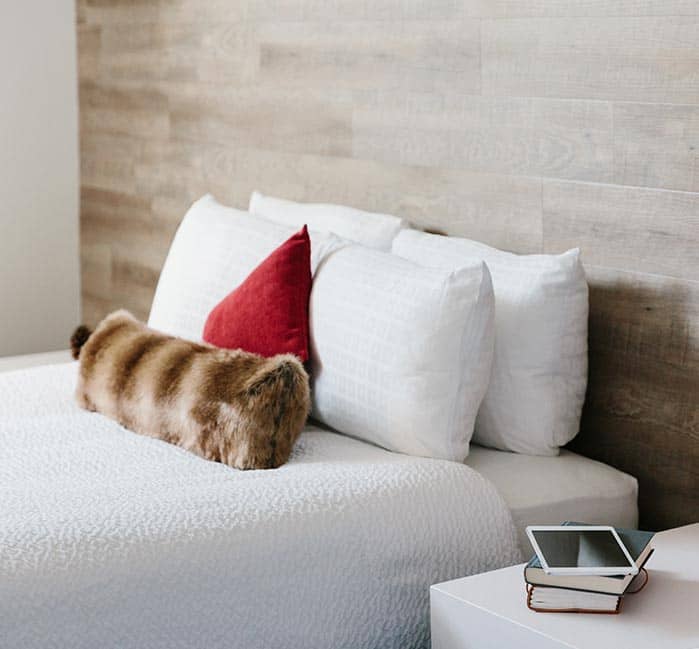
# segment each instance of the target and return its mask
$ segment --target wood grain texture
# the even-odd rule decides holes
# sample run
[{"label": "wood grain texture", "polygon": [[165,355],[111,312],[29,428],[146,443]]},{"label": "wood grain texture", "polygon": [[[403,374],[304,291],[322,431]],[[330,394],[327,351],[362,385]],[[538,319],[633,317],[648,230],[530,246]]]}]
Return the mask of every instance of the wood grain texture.
[{"label": "wood grain texture", "polygon": [[206,4],[198,0],[80,0],[78,21],[104,24],[141,24],[145,22],[157,22],[161,24],[214,24],[219,20],[295,22],[330,21],[363,22],[368,21],[410,21],[455,20],[465,18],[572,17],[697,16],[699,12],[695,0],[530,0],[526,2],[518,0],[344,0],[301,1],[297,0],[220,0],[207,0]]},{"label": "wood grain texture", "polygon": [[372,105],[355,109],[353,117],[353,153],[355,157],[384,160],[390,162],[471,169],[475,171],[592,180],[609,183],[613,176],[612,112],[609,103],[518,98],[485,97],[459,94],[451,97],[443,97],[442,104],[427,108],[413,104],[393,106],[386,100],[379,107]]},{"label": "wood grain texture", "polygon": [[168,137],[170,132],[170,118],[167,96],[151,89],[146,85],[139,87],[133,85],[120,88],[111,85],[107,86],[91,81],[81,81],[79,90],[80,108],[80,129],[82,134],[94,131],[100,133],[121,133],[145,137]]},{"label": "wood grain texture", "polygon": [[90,325],[118,306],[147,318],[158,275],[179,220],[192,202],[208,191],[227,203],[244,208],[253,189],[300,201],[334,202],[405,216],[416,226],[472,238],[518,253],[554,252],[581,246],[590,282],[590,383],[580,432],[573,447],[639,477],[642,525],[658,528],[699,520],[699,176],[699,4],[694,0],[340,0],[209,0],[78,0],[80,90],[83,314]]},{"label": "wood grain texture", "polygon": [[379,88],[417,92],[445,92],[457,86],[461,92],[479,93],[480,89],[480,41],[479,22],[471,20],[445,21],[394,21],[388,30],[386,22],[364,22],[359,26],[351,22],[318,22],[314,20],[300,23],[296,22],[266,23],[258,28],[260,80],[263,84],[291,83],[296,87],[323,87],[326,93],[347,89],[368,90]]},{"label": "wood grain texture", "polygon": [[398,165],[371,160],[287,154],[256,150],[238,150],[234,156],[228,156],[231,184],[234,190],[229,199],[236,204],[247,205],[251,187],[257,187],[263,177],[265,191],[300,201],[316,201],[348,204],[366,210],[401,214],[417,227],[441,230],[447,225],[451,234],[476,237],[490,244],[526,253],[540,251],[542,246],[541,184],[540,179],[505,175],[482,174],[456,169]]},{"label": "wood grain texture", "polygon": [[525,2],[521,0],[471,0],[463,3],[467,14],[494,18],[546,17],[603,17],[626,16],[630,17],[643,16],[699,16],[699,6],[695,0],[529,0]]},{"label": "wood grain texture", "polygon": [[614,183],[647,187],[658,187],[695,192],[699,191],[699,106],[683,105],[663,105],[621,103],[614,106]]},{"label": "wood grain texture", "polygon": [[256,47],[256,35],[246,23],[231,23],[210,24],[206,29],[190,23],[161,24],[157,23],[117,24],[101,28],[99,68],[101,78],[126,79],[133,81],[199,81],[219,84],[232,83],[241,84],[251,80],[257,71],[258,57]]},{"label": "wood grain texture", "polygon": [[588,266],[587,271],[590,288],[590,375],[581,433],[572,444],[574,449],[614,464],[636,476],[640,484],[641,523],[651,527],[664,527],[695,521],[699,510],[699,304],[699,282],[691,282],[651,275]]},{"label": "wood grain texture", "polygon": [[667,103],[699,103],[699,17],[663,17],[617,18],[552,18],[507,20],[485,20],[482,24],[482,88],[485,95],[502,95],[579,98]]},{"label": "wood grain texture", "polygon": [[699,280],[699,194],[550,180],[545,180],[543,186],[544,252],[560,252],[575,246],[580,247],[587,263],[622,269],[661,274],[686,279]]},{"label": "wood grain texture", "polygon": [[[242,89],[204,85],[186,85],[178,84],[167,89],[170,101],[171,133],[173,138],[190,139],[234,146],[268,148],[285,151],[331,155],[349,154],[351,147],[351,107],[332,93],[306,92],[300,89],[284,87]],[[208,110],[201,112],[201,105],[206,105]]]}]

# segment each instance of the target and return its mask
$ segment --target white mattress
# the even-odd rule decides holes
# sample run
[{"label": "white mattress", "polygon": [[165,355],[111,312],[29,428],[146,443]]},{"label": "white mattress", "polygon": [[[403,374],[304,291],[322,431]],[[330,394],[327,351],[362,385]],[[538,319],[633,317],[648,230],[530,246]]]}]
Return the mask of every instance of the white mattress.
[{"label": "white mattress", "polygon": [[172,445],[135,435],[102,416],[79,410],[72,401],[76,364],[0,373],[0,645],[17,649],[58,647],[110,649],[258,648],[422,648],[429,644],[428,603],[430,584],[515,563],[521,558],[510,512],[494,486],[475,471],[459,463],[418,458],[387,452],[371,445],[316,428],[304,431],[289,463],[277,470],[240,472],[202,459]]},{"label": "white mattress", "polygon": [[563,449],[558,457],[529,456],[472,445],[466,464],[475,469],[494,484],[510,507],[518,532],[520,546],[525,555],[533,553],[525,532],[526,526],[536,524],[559,524],[567,520],[572,521],[635,528],[638,522],[638,510],[637,506],[638,486],[635,478],[612,467]]}]

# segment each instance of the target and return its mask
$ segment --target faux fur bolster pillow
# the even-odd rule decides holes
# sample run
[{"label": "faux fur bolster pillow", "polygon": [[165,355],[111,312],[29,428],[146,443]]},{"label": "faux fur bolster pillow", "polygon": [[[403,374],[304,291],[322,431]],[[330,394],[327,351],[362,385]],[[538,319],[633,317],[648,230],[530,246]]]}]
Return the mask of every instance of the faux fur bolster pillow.
[{"label": "faux fur bolster pillow", "polygon": [[207,459],[221,462],[240,469],[275,468],[286,462],[306,419],[310,406],[308,377],[300,361],[294,355],[282,355],[266,358],[239,350],[226,350],[165,335],[146,327],[126,311],[120,310],[106,317],[92,334],[86,327],[78,327],[71,340],[73,356],[80,361],[76,398],[81,407],[108,416],[133,431],[178,445]]}]

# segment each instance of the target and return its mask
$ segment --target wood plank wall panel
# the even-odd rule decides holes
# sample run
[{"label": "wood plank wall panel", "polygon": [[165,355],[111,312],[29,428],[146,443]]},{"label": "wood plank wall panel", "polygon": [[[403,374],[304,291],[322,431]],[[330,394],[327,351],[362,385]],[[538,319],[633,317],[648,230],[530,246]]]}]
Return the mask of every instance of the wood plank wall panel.
[{"label": "wood plank wall panel", "polygon": [[661,19],[657,17],[599,18],[549,18],[521,20],[484,20],[482,24],[482,93],[489,95],[525,95],[667,103],[699,103],[699,18],[667,16]]},{"label": "wood plank wall panel", "polygon": [[687,105],[618,103],[614,107],[614,182],[618,184],[663,188],[695,192],[699,191],[699,106]]},{"label": "wood plank wall panel", "polygon": [[607,103],[529,98],[477,97],[450,92],[437,109],[411,105],[358,106],[353,113],[353,154],[357,157],[407,164],[469,169],[474,171],[532,176],[547,176],[605,182],[612,181],[614,150],[611,107]]},{"label": "wood plank wall panel", "polygon": [[81,129],[83,306],[86,319],[93,323],[113,308],[125,307],[146,318],[159,272],[179,220],[190,203],[207,191],[228,203],[244,208],[253,188],[297,200],[338,202],[406,216],[417,226],[473,238],[519,253],[556,252],[580,246],[590,280],[590,381],[581,432],[572,447],[639,477],[642,523],[655,529],[699,519],[699,76],[699,3],[695,0],[349,0],[78,0]]},{"label": "wood plank wall panel", "polygon": [[699,282],[679,280],[668,277],[588,266],[587,272],[591,284],[590,301],[590,385],[584,411],[585,432],[574,441],[574,449],[613,464],[637,476],[641,484],[640,505],[645,521],[660,528],[695,519],[699,507],[699,410],[697,403],[699,392]]},{"label": "wood plank wall panel", "polygon": [[699,281],[699,194],[617,186],[580,183],[547,179],[543,184],[544,252],[559,252],[578,245],[583,249],[587,263],[658,274]]}]

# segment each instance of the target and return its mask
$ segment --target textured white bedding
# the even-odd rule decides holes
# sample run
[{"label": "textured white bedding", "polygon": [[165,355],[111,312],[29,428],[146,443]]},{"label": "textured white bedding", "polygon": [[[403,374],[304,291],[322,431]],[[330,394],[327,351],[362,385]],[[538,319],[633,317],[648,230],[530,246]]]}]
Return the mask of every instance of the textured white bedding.
[{"label": "textured white bedding", "polygon": [[510,513],[495,488],[474,470],[457,463],[403,456],[311,426],[302,436],[289,463],[276,471],[241,472],[203,460],[163,442],[137,436],[101,416],[80,411],[72,402],[76,365],[68,364],[0,374],[0,647],[140,648],[360,648],[425,647],[428,643],[428,586],[437,582],[514,563],[521,559]]}]

